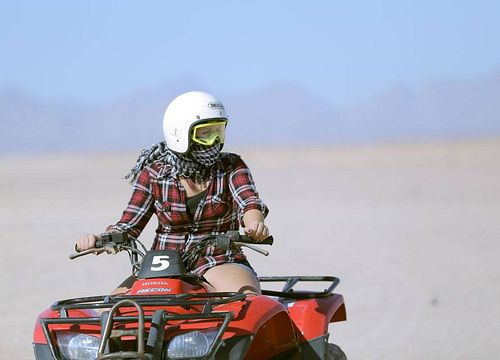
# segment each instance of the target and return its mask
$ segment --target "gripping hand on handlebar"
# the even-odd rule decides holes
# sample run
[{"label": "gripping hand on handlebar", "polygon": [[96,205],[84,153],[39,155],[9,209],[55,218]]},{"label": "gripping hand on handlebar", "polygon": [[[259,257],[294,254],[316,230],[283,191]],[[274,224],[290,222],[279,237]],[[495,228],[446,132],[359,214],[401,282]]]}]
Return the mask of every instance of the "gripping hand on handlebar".
[{"label": "gripping hand on handlebar", "polygon": [[[102,248],[106,242],[113,240],[119,239],[119,237],[114,239],[109,238],[114,236],[111,234],[118,234],[122,232],[114,229],[110,229],[106,233],[100,234],[102,235],[87,234],[83,236],[78,239],[75,245],[75,250],[78,252],[86,251],[87,250],[97,248]],[[117,241],[122,242],[123,240]]]},{"label": "gripping hand on handlebar", "polygon": [[78,239],[75,245],[75,249],[77,252],[81,252],[95,247],[96,242],[98,238],[98,236],[93,234],[86,234]]},{"label": "gripping hand on handlebar", "polygon": [[[97,255],[103,252],[110,254],[115,254],[123,250],[129,250],[143,255],[136,247],[134,242],[129,239],[127,233],[114,230],[98,235],[87,234],[81,237],[75,245],[76,254],[70,255],[70,259],[72,259],[92,253]],[[146,251],[143,245],[138,241],[144,249]]]},{"label": "gripping hand on handlebar", "polygon": [[244,230],[246,234],[252,238],[257,242],[260,242],[269,236],[269,231],[267,227],[264,222],[264,217],[261,211],[254,209],[252,209],[245,212],[243,216],[243,220],[246,225]]}]

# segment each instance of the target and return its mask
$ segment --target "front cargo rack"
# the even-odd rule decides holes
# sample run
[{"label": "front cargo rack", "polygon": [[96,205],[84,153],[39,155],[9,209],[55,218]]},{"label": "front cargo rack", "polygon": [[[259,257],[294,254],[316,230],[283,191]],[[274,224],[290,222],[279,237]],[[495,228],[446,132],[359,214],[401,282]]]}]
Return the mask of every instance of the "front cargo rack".
[{"label": "front cargo rack", "polygon": [[89,297],[76,298],[58,301],[51,306],[52,310],[60,312],[62,317],[66,311],[72,309],[94,309],[109,308],[121,300],[133,300],[141,305],[152,306],[181,306],[187,308],[197,305],[218,305],[246,299],[244,294],[233,292],[212,292],[210,293],[176,294],[170,295],[147,295],[139,297],[132,295],[118,295],[114,296],[110,295]]},{"label": "front cargo rack", "polygon": [[[230,292],[214,292],[212,293],[164,295],[151,295],[138,297],[126,295],[83,297],[58,301],[51,306],[52,310],[59,312],[60,318],[41,318],[40,322],[51,353],[54,359],[64,359],[55,343],[55,336],[51,336],[49,325],[62,324],[78,325],[83,324],[101,325],[101,339],[97,360],[114,359],[141,359],[148,360],[161,358],[164,338],[164,330],[168,321],[189,321],[208,320],[221,321],[216,336],[207,353],[198,359],[209,359],[214,355],[218,348],[225,330],[234,316],[233,312],[212,311],[214,306],[245,300],[246,294]],[[137,351],[124,351],[110,352],[110,339],[119,338],[123,336],[131,336],[137,338]],[[109,309],[109,311],[103,311],[100,316],[90,317],[69,317],[68,310],[75,309]],[[202,308],[200,312],[179,314],[170,312],[163,307],[180,306],[187,311],[195,306]],[[113,316],[122,307],[135,307],[138,315],[126,316]],[[114,329],[114,323],[137,323],[137,329]],[[144,315],[144,309],[144,307],[160,307],[164,309],[156,309],[152,315]],[[145,341],[146,322],[149,324],[149,334]]]}]

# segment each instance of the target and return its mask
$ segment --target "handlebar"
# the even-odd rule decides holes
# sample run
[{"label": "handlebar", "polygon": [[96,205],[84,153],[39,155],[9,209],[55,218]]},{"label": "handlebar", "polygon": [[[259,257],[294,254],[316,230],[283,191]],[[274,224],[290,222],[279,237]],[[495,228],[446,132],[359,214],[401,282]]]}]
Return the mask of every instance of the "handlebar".
[{"label": "handlebar", "polygon": [[97,236],[97,238],[94,247],[83,251],[79,251],[75,246],[76,253],[68,255],[71,260],[79,257],[93,253],[94,254],[99,254],[105,252],[109,254],[115,254],[124,249],[123,247],[130,244],[130,240],[126,232],[110,232],[108,233],[103,233]]},{"label": "handlebar", "polygon": [[239,235],[238,233],[238,240],[236,241],[233,240],[233,244],[237,246],[241,246],[246,247],[252,250],[260,253],[268,257],[269,253],[269,252],[258,247],[254,246],[255,245],[272,245],[274,240],[272,236],[270,236],[266,238],[261,241],[258,241],[246,235]]},{"label": "handlebar", "polygon": [[[127,233],[123,232],[112,232],[108,233],[104,233],[98,236],[94,247],[83,251],[76,251],[78,252],[68,256],[71,260],[91,253],[98,254],[105,252],[109,254],[115,254],[123,250],[137,249],[135,242],[139,242],[144,249],[146,251],[143,245],[137,240],[128,237]],[[241,235],[236,231],[228,231],[224,234],[208,235],[200,242],[201,247],[211,244],[226,250],[235,246],[243,246],[267,256],[269,252],[261,249],[253,245],[272,245],[274,241],[272,236],[270,236],[261,241],[258,241],[246,235]]]},{"label": "handlebar", "polygon": [[126,244],[130,242],[127,233],[123,232],[112,232],[108,233],[104,233],[98,236],[96,241],[95,248],[101,248],[112,242],[118,245]]},{"label": "handlebar", "polygon": [[272,236],[270,236],[261,241],[254,240],[254,239],[249,236],[245,235],[239,235],[239,240],[238,240],[235,242],[246,244],[265,245],[273,245],[274,240]]}]

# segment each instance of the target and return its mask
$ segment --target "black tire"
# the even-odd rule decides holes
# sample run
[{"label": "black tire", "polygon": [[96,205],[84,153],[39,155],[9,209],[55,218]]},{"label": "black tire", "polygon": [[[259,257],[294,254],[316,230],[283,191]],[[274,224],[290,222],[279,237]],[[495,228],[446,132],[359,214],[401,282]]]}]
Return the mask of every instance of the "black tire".
[{"label": "black tire", "polygon": [[326,359],[329,360],[347,360],[345,353],[344,353],[340,347],[335,344],[329,343],[327,349],[327,355]]}]

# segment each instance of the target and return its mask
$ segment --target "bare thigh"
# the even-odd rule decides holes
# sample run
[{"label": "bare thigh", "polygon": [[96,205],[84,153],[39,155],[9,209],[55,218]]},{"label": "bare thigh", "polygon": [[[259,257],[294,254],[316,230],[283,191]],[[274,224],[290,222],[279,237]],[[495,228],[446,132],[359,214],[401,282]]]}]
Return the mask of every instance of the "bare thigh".
[{"label": "bare thigh", "polygon": [[211,286],[210,291],[221,292],[230,292],[249,293],[260,294],[260,284],[256,276],[251,269],[240,264],[230,263],[226,263],[211,268],[205,272],[204,276]]}]

